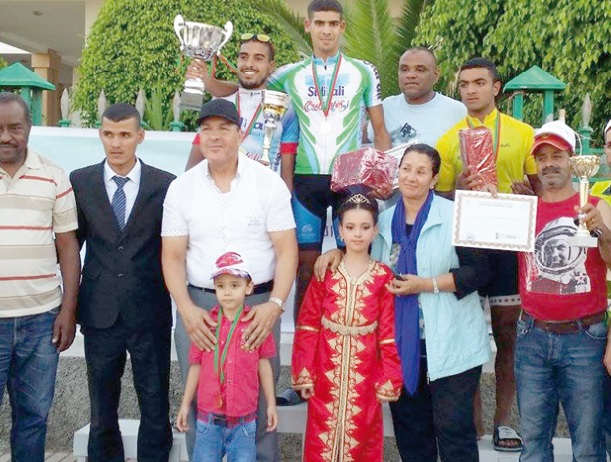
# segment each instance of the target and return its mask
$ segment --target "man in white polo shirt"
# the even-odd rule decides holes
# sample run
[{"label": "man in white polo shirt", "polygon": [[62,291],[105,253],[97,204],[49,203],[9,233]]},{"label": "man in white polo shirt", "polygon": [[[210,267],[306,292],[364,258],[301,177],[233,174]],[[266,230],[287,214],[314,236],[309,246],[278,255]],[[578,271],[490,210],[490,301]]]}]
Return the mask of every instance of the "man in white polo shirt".
[{"label": "man in white polo shirt", "polygon": [[[75,198],[67,175],[60,167],[28,148],[28,141],[31,125],[29,108],[20,96],[10,93],[0,93],[0,403],[7,386],[12,409],[11,458],[14,462],[42,462],[45,458],[45,443],[48,413],[53,399],[59,352],[69,347],[74,339],[77,291],[80,273],[79,249],[75,231],[78,225]],[[58,261],[60,265],[61,279],[57,271]],[[63,293],[60,285],[63,281]]]},{"label": "man in white polo shirt", "polygon": [[[222,98],[203,104],[198,122],[200,126],[200,147],[206,159],[182,175],[171,184],[165,200],[162,229],[162,262],[166,283],[178,309],[175,341],[182,374],[186,377],[188,366],[188,351],[191,341],[209,352],[216,348],[215,324],[206,312],[217,303],[211,278],[217,256],[234,249],[252,262],[251,275],[255,285],[253,294],[246,299],[246,304],[255,307],[247,317],[253,324],[240,335],[246,349],[258,347],[272,331],[277,345],[280,339],[280,317],[293,282],[297,264],[297,245],[289,191],[280,177],[267,167],[238,153],[242,135],[239,125],[239,118],[235,105]],[[258,414],[257,461],[279,461],[277,436],[275,432],[266,433],[267,420],[263,395],[261,393]],[[187,440],[188,450],[192,452],[194,438],[195,420],[191,419]],[[276,382],[279,374],[279,355],[271,360]],[[225,414],[224,399],[219,396],[219,415]]]}]

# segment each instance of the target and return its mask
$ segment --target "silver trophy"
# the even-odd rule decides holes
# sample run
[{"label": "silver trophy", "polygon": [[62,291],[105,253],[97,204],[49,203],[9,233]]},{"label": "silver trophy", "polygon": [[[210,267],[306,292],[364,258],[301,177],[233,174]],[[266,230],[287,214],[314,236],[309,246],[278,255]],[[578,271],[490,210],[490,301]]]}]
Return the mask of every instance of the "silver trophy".
[{"label": "silver trophy", "polygon": [[[600,165],[600,157],[593,155],[578,155],[570,158],[569,163],[573,174],[579,178],[580,208],[588,203],[589,179],[597,173]],[[585,215],[581,212],[578,216],[579,221],[577,233],[569,239],[572,246],[585,247],[596,247],[598,244],[597,237],[598,233],[589,231],[586,226],[582,221]]]},{"label": "silver trophy", "polygon": [[[264,127],[263,154],[259,161],[266,165],[270,165],[270,158],[269,153],[273,136],[277,128],[277,123],[282,117],[288,108],[290,101],[290,97],[285,93],[277,91],[268,90],[264,90],[262,97],[262,107],[263,115],[265,120]],[[276,170],[278,166],[278,161],[280,156],[276,156],[276,160],[271,167]]]},{"label": "silver trophy", "polygon": [[[225,24],[224,29],[219,27],[201,23],[185,21],[181,15],[177,15],[174,20],[174,28],[181,44],[181,50],[187,57],[200,59],[206,61],[211,61],[214,56],[220,54],[221,49],[229,39],[233,31],[233,26],[230,20]],[[204,84],[201,78],[186,79],[183,95],[182,93],[181,104],[183,108],[199,110],[203,102]]]}]

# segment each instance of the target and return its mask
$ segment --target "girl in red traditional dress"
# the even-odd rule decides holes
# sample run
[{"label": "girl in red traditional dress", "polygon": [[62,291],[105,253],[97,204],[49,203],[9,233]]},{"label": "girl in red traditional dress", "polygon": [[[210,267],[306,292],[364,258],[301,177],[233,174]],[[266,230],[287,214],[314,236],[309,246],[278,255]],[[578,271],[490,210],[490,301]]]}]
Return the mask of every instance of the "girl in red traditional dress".
[{"label": "girl in red traditional dress", "polygon": [[304,453],[304,462],[374,462],[383,461],[383,424],[381,403],[398,400],[402,384],[400,360],[395,345],[394,296],[384,288],[395,276],[387,266],[369,258],[369,248],[378,231],[377,224],[378,210],[376,201],[361,194],[351,196],[339,209],[340,234],[346,246],[346,251],[336,273],[327,272],[323,280],[312,279],[300,310],[295,335],[292,360],[293,387],[309,402]]}]

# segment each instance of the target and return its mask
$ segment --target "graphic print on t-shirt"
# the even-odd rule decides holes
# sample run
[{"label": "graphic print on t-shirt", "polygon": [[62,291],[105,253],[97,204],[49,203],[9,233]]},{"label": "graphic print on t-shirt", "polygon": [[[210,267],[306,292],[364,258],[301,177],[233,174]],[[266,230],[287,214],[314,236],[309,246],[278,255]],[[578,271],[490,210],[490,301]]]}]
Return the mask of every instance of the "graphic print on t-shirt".
[{"label": "graphic print on t-shirt", "polygon": [[393,146],[396,145],[407,143],[413,140],[418,137],[417,129],[407,122],[403,124],[403,125],[396,129],[391,131],[390,134],[392,140]]},{"label": "graphic print on t-shirt", "polygon": [[561,217],[548,223],[536,237],[534,254],[527,254],[527,290],[534,293],[553,294],[573,294],[591,292],[591,282],[586,270],[587,248],[570,245],[570,238],[576,234],[577,228],[571,217]]}]

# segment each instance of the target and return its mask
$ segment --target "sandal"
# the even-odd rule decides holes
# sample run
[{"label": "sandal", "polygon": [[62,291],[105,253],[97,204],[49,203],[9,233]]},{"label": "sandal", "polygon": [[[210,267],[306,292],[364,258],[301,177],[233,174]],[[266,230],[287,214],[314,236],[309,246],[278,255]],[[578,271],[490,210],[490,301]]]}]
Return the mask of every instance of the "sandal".
[{"label": "sandal", "polygon": [[289,388],[281,392],[276,398],[276,406],[292,406],[297,405],[303,402],[303,401],[298,393],[292,389]]},{"label": "sandal", "polygon": [[[520,452],[522,449],[523,441],[519,434],[512,428],[508,426],[501,426],[503,425],[495,427],[493,435],[493,446],[496,451],[505,452]],[[520,443],[514,446],[509,446],[505,445],[509,442],[515,442]]]}]

